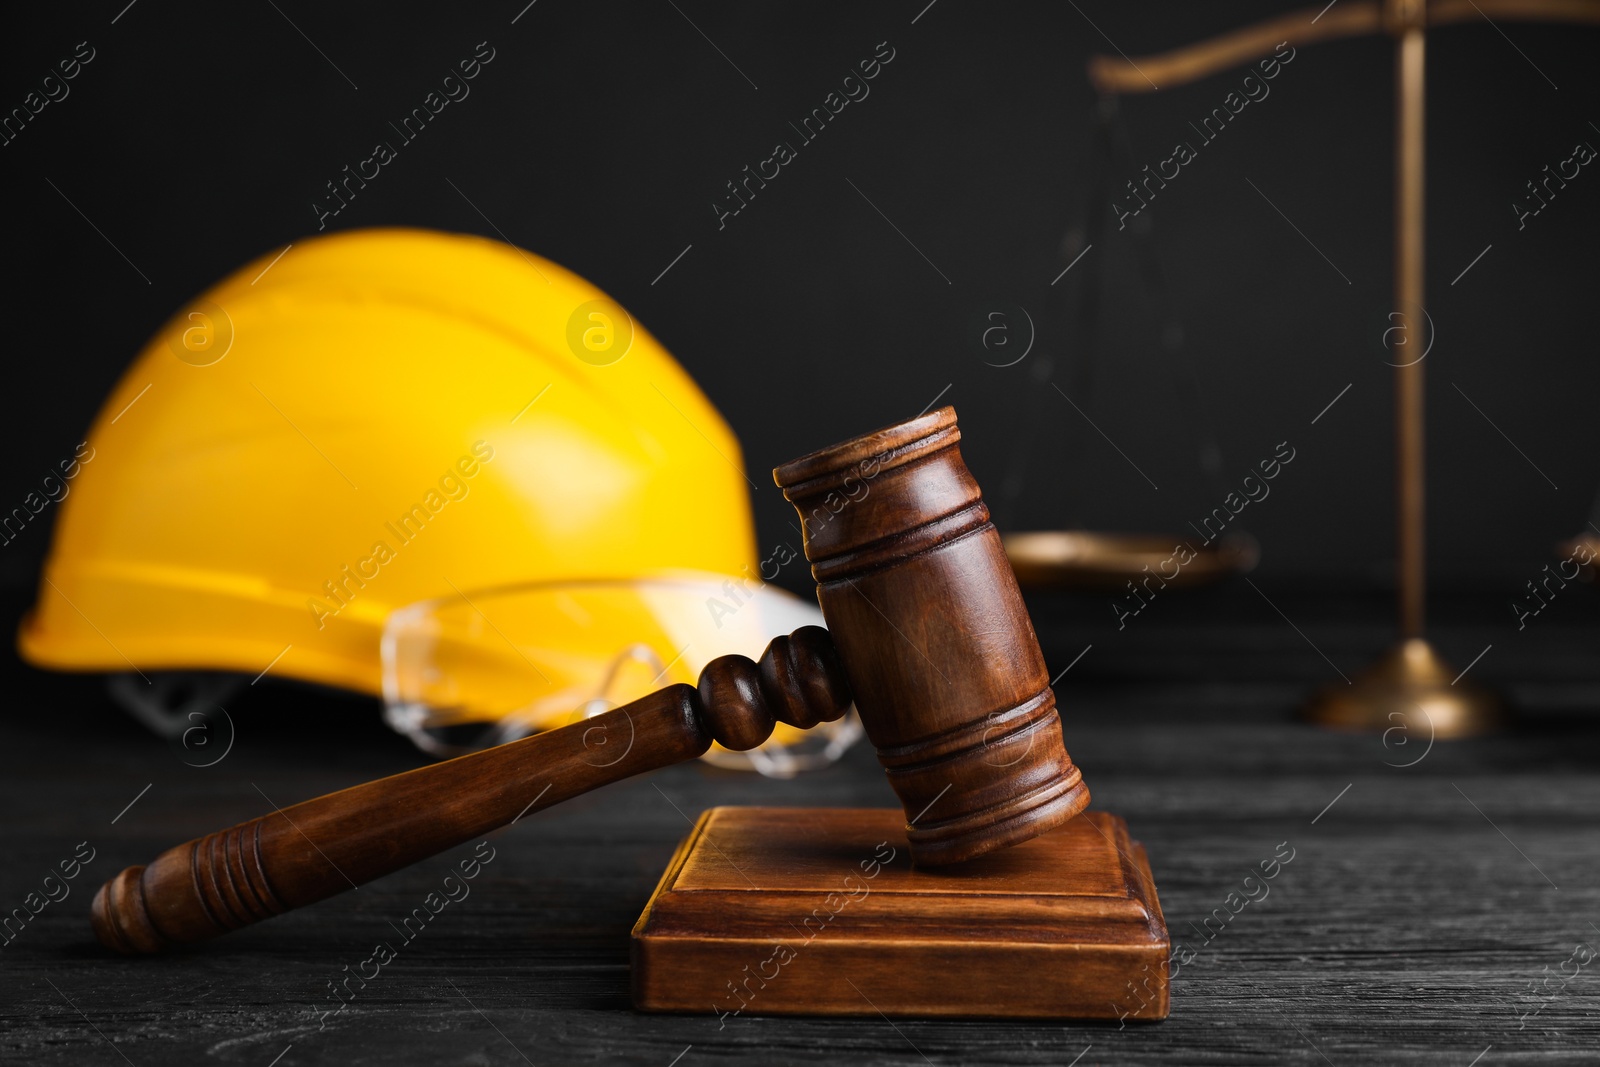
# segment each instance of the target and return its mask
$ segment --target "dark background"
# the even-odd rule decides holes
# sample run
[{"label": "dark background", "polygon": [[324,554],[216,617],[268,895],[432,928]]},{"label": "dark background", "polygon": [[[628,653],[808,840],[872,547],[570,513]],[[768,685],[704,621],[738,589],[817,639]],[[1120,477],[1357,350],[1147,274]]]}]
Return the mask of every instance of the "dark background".
[{"label": "dark background", "polygon": [[[585,274],[631,310],[694,375],[743,440],[763,550],[792,536],[791,515],[762,472],[809,449],[915,413],[941,394],[961,412],[967,456],[1005,529],[1072,526],[1182,532],[1285,439],[1298,459],[1242,520],[1262,542],[1264,581],[1392,581],[1391,373],[1382,340],[1392,308],[1392,43],[1374,38],[1307,47],[1143,215],[1150,228],[1110,229],[1059,285],[1050,285],[1111,207],[1086,189],[1096,158],[1087,56],[1118,46],[1132,56],[1167,49],[1284,9],[1276,3],[974,4],[948,0],[866,5],[577,4],[562,0],[481,5],[212,5],[114,1],[19,12],[0,41],[0,104],[9,110],[83,39],[98,56],[0,155],[7,201],[8,417],[0,423],[0,505],[22,498],[77,440],[133,354],[182,303],[250,259],[316,231],[312,200],[482,40],[497,58],[328,228],[410,225],[496,235],[448,177],[513,241]],[[1600,473],[1590,310],[1600,180],[1584,172],[1520,233],[1510,206],[1528,180],[1590,138],[1597,83],[1593,31],[1481,21],[1433,33],[1429,52],[1429,316],[1430,549],[1435,576],[1509,599],[1585,521]],[[870,88],[719,233],[712,201],[883,40],[897,52]],[[1242,79],[1242,71],[1121,101],[1128,160],[1106,163],[1116,186],[1161,158]],[[975,341],[991,310],[1025,308],[1038,333],[1029,357],[1005,369]],[[0,581],[31,587],[49,538],[42,523],[0,553]],[[1150,480],[1143,478],[1047,382],[1061,387]],[[1167,279],[1155,286],[1139,268],[1142,241]],[[1208,475],[1201,452],[1211,433],[1222,450]],[[1491,242],[1494,248],[1453,288],[1449,282]],[[1349,383],[1351,390],[1315,427],[1310,421]],[[1073,304],[1099,310],[1093,337]]]},{"label": "dark background", "polygon": [[[1439,28],[1429,41],[1429,419],[1434,641],[1518,709],[1515,730],[1464,742],[1320,731],[1293,714],[1317,687],[1353,674],[1390,643],[1391,453],[1392,43],[1374,38],[1306,47],[1125,233],[1089,190],[1096,166],[1119,183],[1160,159],[1243,78],[1238,72],[1120,103],[1125,160],[1098,156],[1088,55],[1163,51],[1288,8],[1276,3],[850,4],[573,3],[314,5],[305,0],[212,4],[116,0],[11,13],[0,36],[2,113],[86,39],[98,55],[0,156],[7,203],[0,514],[75,445],[126,364],[176,308],[248,260],[316,232],[312,200],[482,40],[495,61],[335,220],[329,230],[402,224],[500,236],[451,186],[452,181],[513,241],[586,275],[632,311],[694,375],[743,440],[762,552],[794,535],[767,467],[943,401],[961,412],[964,452],[1004,529],[1066,526],[1183,532],[1285,440],[1297,457],[1242,519],[1263,545],[1257,581],[1169,599],[1119,633],[1101,597],[1029,596],[1034,619],[1096,807],[1122,815],[1147,847],[1174,943],[1186,942],[1247,868],[1287,839],[1301,854],[1271,896],[1174,981],[1172,1019],[1146,1028],[1027,1022],[749,1018],[740,1026],[629,1011],[627,932],[693,815],[712,804],[892,805],[866,745],[827,771],[784,783],[687,764],[532,814],[513,828],[477,894],[336,1028],[314,1025],[325,985],[435,885],[446,856],[169,958],[114,960],[93,942],[84,913],[94,885],[173,844],[264,811],[427,762],[379,721],[374,699],[269,678],[230,708],[240,741],[225,762],[202,770],[109,704],[100,678],[41,673],[0,651],[0,809],[7,813],[0,907],[13,908],[80,839],[100,850],[69,901],[44,911],[0,957],[0,1056],[24,1063],[678,1063],[1142,1063],[1593,1062],[1600,994],[1591,969],[1546,1001],[1536,985],[1600,932],[1600,752],[1593,588],[1565,593],[1521,634],[1507,604],[1586,520],[1600,475],[1590,315],[1600,178],[1587,169],[1520,233],[1510,202],[1581,139],[1600,144],[1594,30],[1483,23]],[[896,59],[720,233],[711,202],[883,40]],[[0,552],[0,623],[26,609],[50,532],[38,522]],[[1032,316],[1038,340],[1020,364],[975,342],[993,311]]]}]

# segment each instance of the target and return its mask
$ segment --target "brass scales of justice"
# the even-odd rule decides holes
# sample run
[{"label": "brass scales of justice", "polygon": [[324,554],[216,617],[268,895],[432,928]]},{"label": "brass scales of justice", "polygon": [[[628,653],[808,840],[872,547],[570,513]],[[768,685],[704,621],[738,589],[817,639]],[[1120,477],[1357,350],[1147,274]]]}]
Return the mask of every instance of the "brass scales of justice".
[{"label": "brass scales of justice", "polygon": [[[1395,307],[1421,309],[1424,286],[1425,31],[1428,27],[1478,20],[1600,25],[1600,0],[1335,0],[1325,6],[1288,13],[1168,52],[1140,57],[1095,55],[1088,64],[1089,81],[1104,94],[1147,93],[1175,87],[1270,56],[1284,43],[1297,47],[1331,40],[1387,33],[1396,40]],[[1421,711],[1434,738],[1462,737],[1494,730],[1505,721],[1503,705],[1494,693],[1459,676],[1425,637],[1426,574],[1425,509],[1424,367],[1421,359],[1395,364],[1395,392],[1398,642],[1346,686],[1331,686],[1314,695],[1304,711],[1308,720],[1330,728],[1380,730],[1409,725],[1411,712]],[[1150,539],[1063,531],[1013,535],[1007,545],[1025,585],[1049,584],[1052,567],[1059,577],[1095,567],[1095,560],[1084,558],[1078,542],[1094,545],[1103,571],[1139,570],[1133,559]]]},{"label": "brass scales of justice", "polygon": [[[670,863],[632,933],[633,1002],[644,1011],[738,1014],[1055,1018],[1156,1021],[1170,1013],[1170,942],[1147,855],[1117,815],[1086,811],[1089,790],[1066,749],[1042,651],[982,495],[960,455],[955,410],[946,407],[798,458],[773,472],[778,485],[803,518],[860,472],[875,488],[804,539],[828,630],[808,626],[772,642],[758,662],[731,655],[712,661],[694,686],[676,684],[590,719],[303,802],[185,843],[116,875],[95,894],[90,922],[106,948],[135,956],[208,939],[319,901],[606,784],[701,756],[714,740],[738,751],[762,744],[778,721],[799,727],[837,719],[854,703],[902,809],[717,808],[703,815]],[[1387,712],[1421,704],[1442,737],[1483,728],[1496,708],[1490,698],[1437,684],[1444,667],[1423,638],[1422,376],[1418,363],[1398,371],[1401,646],[1345,693],[1316,705],[1317,721],[1348,726],[1388,726]],[[1422,296],[1423,4],[1386,0],[1277,20],[1142,64],[1170,85],[1264,54],[1285,38],[1298,43],[1389,29],[1399,38],[1398,293],[1403,301]],[[1511,15],[1600,22],[1600,0],[1527,0]],[[1101,87],[1121,92],[1145,84],[1134,63],[1102,60],[1092,68]],[[591,760],[595,730],[628,739],[622,757]],[[1426,8],[1433,21],[1464,17],[1474,0],[1443,0]],[[1477,0],[1498,14],[1513,8],[1507,0]]]}]

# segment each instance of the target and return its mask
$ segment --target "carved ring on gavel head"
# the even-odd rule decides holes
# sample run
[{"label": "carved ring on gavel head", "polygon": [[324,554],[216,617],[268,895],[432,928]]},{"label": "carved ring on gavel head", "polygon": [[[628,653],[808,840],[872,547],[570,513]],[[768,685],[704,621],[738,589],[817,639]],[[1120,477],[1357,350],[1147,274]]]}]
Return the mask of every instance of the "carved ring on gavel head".
[{"label": "carved ring on gavel head", "polygon": [[803,457],[775,470],[775,479],[804,520],[805,551],[818,585],[818,601],[849,678],[863,725],[907,813],[909,842],[916,862],[929,865],[959,862],[1043,833],[1081,812],[1090,799],[1080,773],[1067,755],[1046,665],[1007,558],[977,486],[960,455],[955,411],[946,408]]},{"label": "carved ring on gavel head", "polygon": [[[947,408],[802,458],[773,472],[805,520],[805,540],[828,630],[808,626],[772,641],[757,662],[729,655],[708,664],[695,687],[677,684],[583,722],[306,801],[170,849],[146,866],[129,867],[101,887],[90,908],[98,940],[121,953],[146,953],[205,939],[342,892],[605,784],[697,757],[715,741],[738,751],[762,744],[778,721],[805,728],[841,717],[854,699],[879,758],[904,805],[913,857],[923,864],[955,863],[1039,834],[1078,814],[1089,800],[1080,774],[1067,757],[1042,655],[996,532],[959,451],[954,411]],[[604,760],[594,758],[597,738],[608,743]],[[608,749],[611,737],[625,740],[618,757]]]}]

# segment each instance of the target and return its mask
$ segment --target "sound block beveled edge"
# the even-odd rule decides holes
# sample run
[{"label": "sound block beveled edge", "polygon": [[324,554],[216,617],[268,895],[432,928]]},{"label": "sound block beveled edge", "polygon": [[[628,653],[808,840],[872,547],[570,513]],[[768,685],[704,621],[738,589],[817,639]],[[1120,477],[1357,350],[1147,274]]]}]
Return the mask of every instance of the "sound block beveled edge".
[{"label": "sound block beveled edge", "polygon": [[679,847],[631,933],[633,1003],[638,1010],[719,1015],[795,1015],[1159,1020],[1169,1014],[1168,967],[1170,943],[1143,847],[1130,840],[1122,818],[1102,812],[1088,812],[1049,834],[958,867],[917,870],[911,867],[902,812],[892,809],[719,808],[706,811]]}]

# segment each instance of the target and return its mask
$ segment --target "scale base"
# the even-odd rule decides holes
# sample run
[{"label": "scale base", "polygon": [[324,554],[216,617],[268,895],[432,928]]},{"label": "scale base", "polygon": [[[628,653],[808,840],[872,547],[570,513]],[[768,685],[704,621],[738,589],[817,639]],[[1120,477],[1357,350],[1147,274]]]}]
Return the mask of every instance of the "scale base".
[{"label": "scale base", "polygon": [[1047,834],[962,864],[934,869],[913,869],[902,811],[891,809],[806,809],[721,807],[705,812],[674,857],[632,933],[633,1004],[641,1010],[717,1014],[725,1025],[738,1015],[989,1017],[1158,1020],[1167,1016],[1169,939],[1142,846],[1130,840],[1122,818],[1089,811]]},{"label": "scale base", "polygon": [[1504,703],[1491,691],[1461,677],[1424,638],[1409,638],[1396,645],[1345,686],[1330,686],[1317,695],[1303,712],[1306,719],[1323,727],[1361,731],[1402,730],[1408,739],[1432,738],[1453,739],[1493,732],[1506,726]]}]

